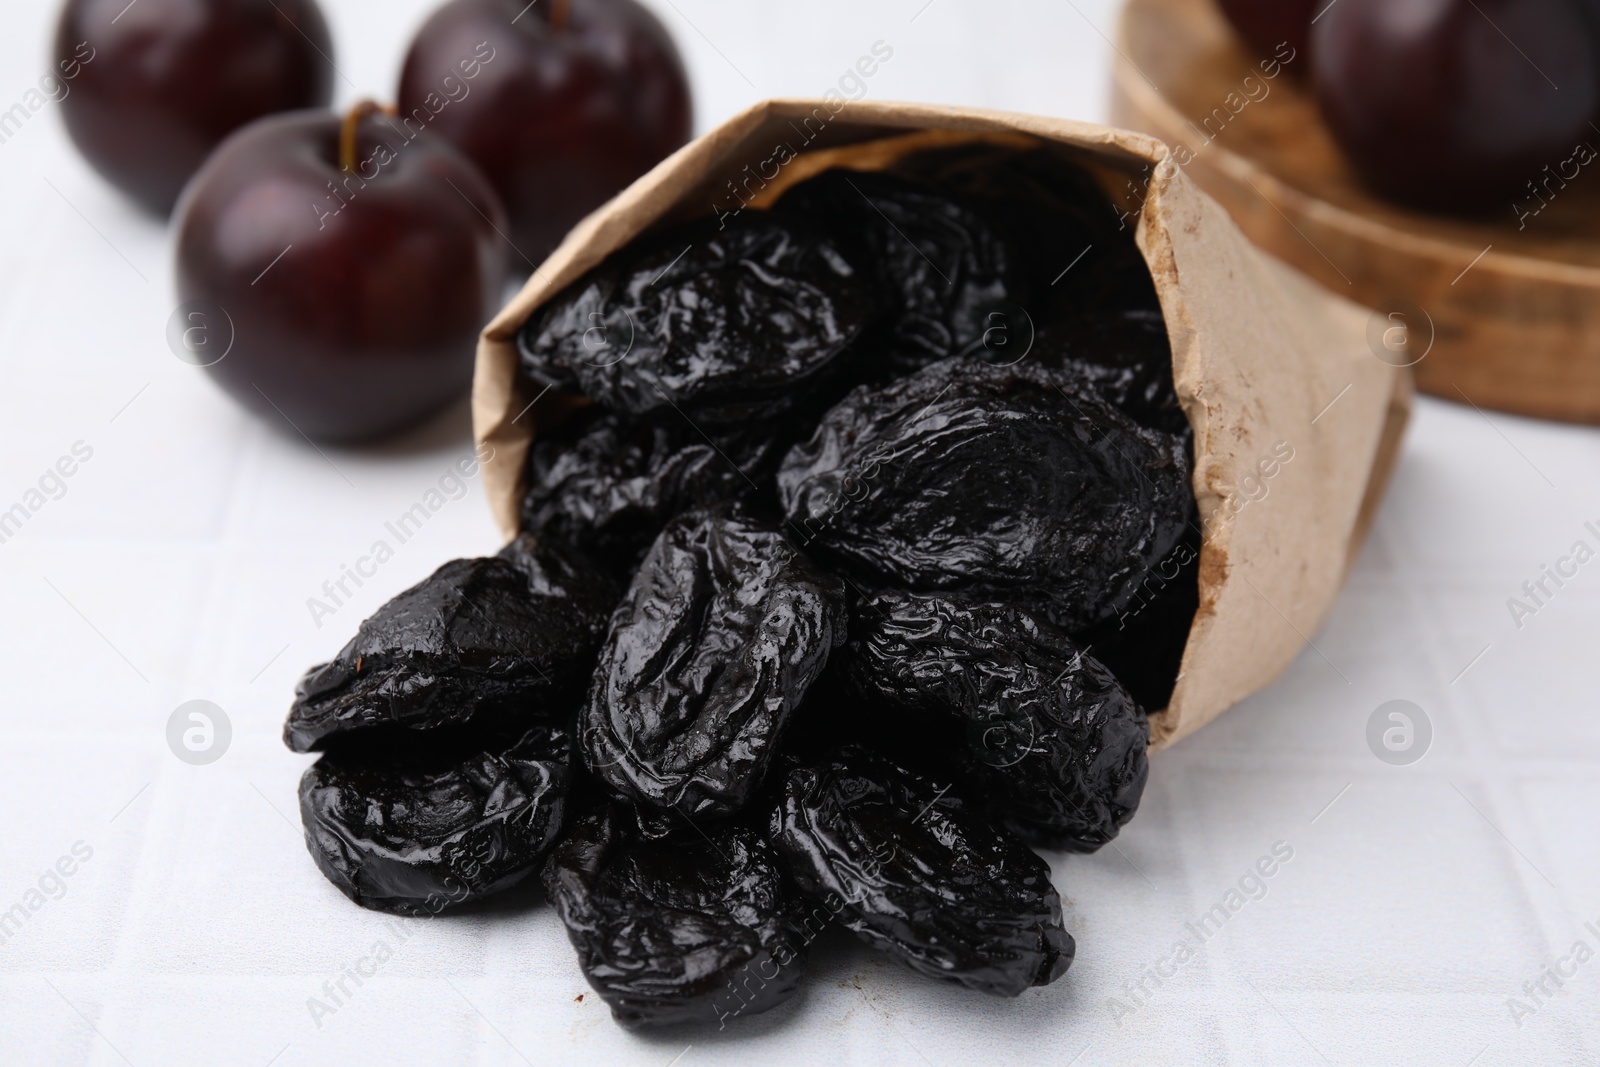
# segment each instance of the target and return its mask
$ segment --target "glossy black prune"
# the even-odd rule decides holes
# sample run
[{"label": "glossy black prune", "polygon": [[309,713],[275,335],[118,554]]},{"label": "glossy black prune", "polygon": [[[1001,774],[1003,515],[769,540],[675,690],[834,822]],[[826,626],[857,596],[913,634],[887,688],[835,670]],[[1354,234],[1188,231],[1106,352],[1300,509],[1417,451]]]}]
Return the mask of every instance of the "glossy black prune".
[{"label": "glossy black prune", "polygon": [[647,841],[631,825],[632,819],[615,805],[606,805],[578,820],[549,856],[542,874],[548,898],[567,929],[586,979],[608,1004],[617,1023],[632,1028],[688,1023],[723,1026],[730,1018],[770,1010],[794,994],[801,972],[796,960],[812,936],[817,918],[782,874],[766,841],[748,827],[726,824]]},{"label": "glossy black prune", "polygon": [[758,483],[768,483],[788,443],[787,433],[769,426],[718,430],[709,438],[675,412],[661,418],[634,420],[609,412],[590,411],[533,444],[528,461],[528,486],[521,509],[523,529],[540,531],[580,546],[612,566],[631,570],[670,519],[687,510],[743,499],[758,493]]},{"label": "glossy black prune", "polygon": [[911,589],[969,591],[995,601],[1027,600],[1045,605],[1053,622],[1074,633],[1110,616],[1127,603],[1146,574],[1181,539],[1192,504],[1185,442],[1138,425],[1102,401],[1075,376],[1027,361],[1005,368],[957,356],[878,388],[857,388],[826,415],[812,439],[789,451],[777,480],[791,529],[820,556],[860,569],[878,584]]},{"label": "glossy black prune", "polygon": [[886,173],[833,170],[795,186],[780,201],[778,207],[825,220],[856,241],[858,262],[874,264],[879,291],[886,302],[888,357],[893,368],[907,373],[936,360],[981,349],[992,322],[991,315],[1005,307],[1014,293],[1010,250],[981,215],[960,200],[934,188]]},{"label": "glossy black prune", "polygon": [[888,707],[960,723],[959,750],[951,752],[974,796],[983,798],[993,815],[1031,845],[1091,852],[1113,839],[1136,811],[1148,775],[1146,714],[1109,670],[1064,633],[1025,608],[956,596],[886,592],[870,599],[853,615],[847,667],[848,684],[863,711]]},{"label": "glossy black prune", "polygon": [[296,697],[283,732],[289,748],[302,752],[361,742],[417,740],[430,731],[523,723],[532,715],[553,716],[564,722],[580,697],[613,602],[601,592],[610,585],[598,580],[575,583],[566,596],[533,593],[528,569],[500,557],[454,560],[381,607],[331,662],[312,668],[296,687]]},{"label": "glossy black prune", "polygon": [[533,596],[570,601],[574,609],[585,614],[592,625],[603,626],[603,621],[620,598],[622,590],[606,570],[597,565],[592,556],[573,547],[573,542],[530,529],[526,529],[499,551],[496,557],[515,565],[527,577],[529,591]]},{"label": "glossy black prune", "polygon": [[676,809],[689,818],[725,816],[739,810],[761,783],[794,710],[846,634],[843,584],[794,550],[779,533],[734,513],[690,512],[669,524],[649,551],[610,625],[579,726],[579,748],[589,769],[620,794],[638,803]]},{"label": "glossy black prune", "polygon": [[896,166],[898,171],[959,197],[986,218],[1012,251],[1013,300],[1027,309],[1029,321],[1041,328],[1061,317],[1135,309],[1160,310],[1150,272],[1134,240],[1145,177],[1118,176],[1114,183],[1130,202],[1128,208],[1116,208],[1089,171],[1063,158],[1053,149],[961,146],[915,153]]},{"label": "glossy black prune", "polygon": [[1051,983],[1067,971],[1075,953],[1074,941],[1062,926],[1061,899],[1051,883],[1048,866],[1009,832],[993,824],[952,790],[883,758],[856,750],[788,773],[782,799],[772,818],[772,840],[790,875],[805,895],[837,906],[839,921],[866,942],[925,975],[996,995],[1015,996],[1032,987]]},{"label": "glossy black prune", "polygon": [[531,379],[583,394],[608,407],[635,416],[676,409],[706,424],[760,420],[792,407],[839,372],[874,315],[872,286],[825,229],[795,217],[749,210],[729,222],[709,219],[683,226],[620,250],[558,295],[531,318],[518,337],[522,370]]},{"label": "glossy black prune", "polygon": [[320,869],[341,892],[363,907],[409,915],[429,915],[506,889],[534,871],[560,831],[572,770],[572,741],[567,727],[539,724],[508,746],[461,755],[398,756],[388,751],[373,759],[328,753],[304,773],[298,794],[307,847]]},{"label": "glossy black prune", "polygon": [[1082,636],[1082,641],[1117,676],[1141,705],[1150,710],[1167,707],[1175,687],[1187,643],[1199,606],[1199,567],[1202,539],[1198,519],[1193,517],[1182,543],[1149,573],[1130,602],[1115,616]]},{"label": "glossy black prune", "polygon": [[1158,311],[1129,310],[1077,316],[1051,325],[1039,332],[1027,358],[1080,375],[1104,399],[1139,424],[1188,440],[1192,430],[1177,398],[1173,380],[1171,348],[1164,319]]}]

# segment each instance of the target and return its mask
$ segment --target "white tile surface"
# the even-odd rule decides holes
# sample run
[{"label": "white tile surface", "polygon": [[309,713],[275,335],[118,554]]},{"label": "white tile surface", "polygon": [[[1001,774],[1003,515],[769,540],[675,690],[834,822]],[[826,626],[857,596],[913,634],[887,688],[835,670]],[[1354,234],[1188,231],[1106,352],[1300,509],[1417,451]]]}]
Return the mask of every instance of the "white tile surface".
[{"label": "white tile surface", "polygon": [[[1156,762],[1142,813],[1113,848],[1091,857],[1051,856],[1081,953],[1068,979],[1005,1004],[924,983],[831,933],[816,945],[805,995],[789,1006],[721,1033],[635,1037],[617,1030],[579,976],[559,926],[533,893],[518,893],[472,914],[393,926],[344,902],[311,866],[294,825],[294,786],[303,765],[276,738],[296,675],[341,645],[360,617],[446,559],[497,546],[479,484],[447,507],[334,618],[317,628],[304,604],[469,447],[461,408],[398,448],[320,454],[242,413],[163,343],[173,300],[168,236],[99,181],[70,150],[55,114],[38,114],[0,150],[0,506],[8,506],[79,440],[95,454],[0,554],[0,817],[0,912],[21,900],[78,841],[94,852],[0,948],[0,1064],[641,1064],[980,1063],[1545,1064],[1600,1060],[1600,959],[1588,963],[1519,1027],[1506,1001],[1600,925],[1599,716],[1600,564],[1586,569],[1519,630],[1504,603],[1600,515],[1600,435],[1423,401],[1389,501],[1331,622],[1283,679]],[[702,129],[763,95],[820,94],[879,39],[895,53],[868,87],[872,96],[980,104],[1098,119],[1105,109],[1111,2],[658,0],[691,63]],[[425,0],[325,0],[339,43],[340,101],[387,93]],[[1110,1006],[1279,840],[1295,853],[1227,925],[1119,1021]],[[0,106],[42,74],[54,3],[0,0]],[[1424,761],[1397,769],[1374,760],[1363,739],[1368,714],[1395,697],[1426,708],[1437,735]],[[214,699],[234,724],[232,749],[214,766],[187,767],[165,749],[165,721],[179,702]],[[382,939],[394,957],[318,1026],[306,1002]]]}]

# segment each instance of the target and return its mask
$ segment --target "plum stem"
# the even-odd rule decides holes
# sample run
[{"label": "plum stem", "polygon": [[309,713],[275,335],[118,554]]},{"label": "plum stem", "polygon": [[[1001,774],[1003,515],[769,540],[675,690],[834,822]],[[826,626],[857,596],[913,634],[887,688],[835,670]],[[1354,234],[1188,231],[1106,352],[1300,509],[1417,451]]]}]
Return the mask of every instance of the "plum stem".
[{"label": "plum stem", "polygon": [[339,153],[339,161],[341,170],[354,173],[357,165],[357,137],[360,123],[366,118],[376,113],[397,114],[397,108],[381,105],[371,100],[362,100],[357,103],[346,113],[341,126]]},{"label": "plum stem", "polygon": [[552,30],[561,31],[567,27],[570,11],[570,0],[552,0],[549,19],[549,24]]}]

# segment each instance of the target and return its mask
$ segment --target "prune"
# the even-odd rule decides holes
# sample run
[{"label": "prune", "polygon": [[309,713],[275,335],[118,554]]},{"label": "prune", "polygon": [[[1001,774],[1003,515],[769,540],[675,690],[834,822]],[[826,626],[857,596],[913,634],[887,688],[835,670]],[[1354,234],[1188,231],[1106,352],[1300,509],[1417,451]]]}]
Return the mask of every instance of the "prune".
[{"label": "prune", "polygon": [[1041,329],[1027,358],[1080,375],[1105,400],[1138,423],[1187,440],[1192,431],[1177,399],[1173,381],[1171,348],[1164,320],[1158,311],[1134,310],[1079,316]]},{"label": "prune", "polygon": [[949,596],[888,592],[870,599],[853,617],[848,663],[848,684],[864,710],[892,706],[928,718],[957,720],[964,730],[955,755],[974,796],[984,797],[994,816],[1032,845],[1092,852],[1112,839],[1134,814],[1148,776],[1146,714],[1107,668],[1054,626],[1021,607]]},{"label": "prune", "polygon": [[501,558],[480,558],[448,562],[427,579],[391,600],[370,617],[332,662],[312,668],[301,681],[283,733],[287,746],[301,753],[347,743],[353,738],[419,739],[422,734],[441,729],[523,722],[530,713],[568,716],[580,697],[612,603],[587,586],[574,586],[570,596],[534,595],[527,569]]},{"label": "prune", "polygon": [[406,758],[387,753],[377,760],[329,753],[306,771],[298,793],[307,846],[320,869],[341,892],[364,907],[410,915],[428,915],[506,889],[534,871],[560,831],[572,769],[571,733],[564,726],[536,725],[507,747],[465,755],[441,753]]},{"label": "prune", "polygon": [[626,1027],[643,1027],[688,1022],[708,1024],[773,1008],[794,993],[801,972],[794,962],[825,917],[808,908],[779,870],[769,844],[750,828],[727,824],[660,840],[644,840],[630,829],[628,816],[609,804],[577,821],[546,862],[542,876],[549,900],[566,927],[587,980],[610,1005],[614,1019]]},{"label": "prune", "polygon": [[671,522],[651,548],[611,622],[579,726],[579,748],[590,770],[623,796],[642,804],[675,808],[690,818],[725,816],[739,810],[762,781],[793,711],[846,634],[843,584],[792,549],[782,535],[736,514],[692,512]]},{"label": "prune", "polygon": [[792,448],[779,472],[779,490],[790,524],[819,554],[863,570],[881,584],[920,590],[966,590],[996,601],[1029,600],[1044,604],[1053,623],[1074,633],[1110,616],[1129,601],[1146,574],[1181,538],[1191,506],[1187,450],[1177,438],[1134,424],[1086,388],[1078,378],[1027,361],[1005,368],[957,357],[877,388],[858,387],[829,412],[810,441]]},{"label": "prune", "polygon": [[724,423],[763,419],[791,407],[838,373],[874,315],[871,281],[847,260],[839,242],[819,226],[772,212],[748,211],[727,223],[708,218],[622,249],[560,294],[531,318],[519,336],[521,367],[529,378],[582,394],[616,410],[637,416],[676,408],[701,422]]},{"label": "prune", "polygon": [[[929,183],[964,200],[987,219],[1012,251],[1013,300],[1027,308],[1031,322],[1041,327],[1058,318],[1133,309],[1160,310],[1150,272],[1135,242],[1136,211],[1118,211],[1089,172],[1046,148],[962,147],[919,152],[902,161],[896,169],[912,178]],[[1141,200],[1144,194],[1134,179],[1126,179],[1130,198]]]},{"label": "prune", "polygon": [[1202,541],[1198,519],[1193,516],[1185,537],[1176,549],[1150,572],[1131,601],[1118,615],[1083,635],[1082,641],[1112,671],[1141,705],[1148,709],[1166,708],[1174,691],[1186,645],[1199,605],[1199,561]]},{"label": "prune", "polygon": [[670,519],[683,512],[754,495],[758,483],[769,482],[790,438],[768,426],[720,430],[707,437],[675,412],[658,419],[631,420],[613,413],[590,412],[533,445],[528,459],[528,487],[521,511],[523,529],[541,531],[585,548],[613,566],[632,568]]},{"label": "prune", "polygon": [[951,790],[883,758],[857,751],[792,771],[786,779],[781,803],[772,816],[773,844],[803,893],[838,907],[838,920],[863,940],[928,977],[957,982],[971,989],[1007,996],[1056,980],[1068,969],[1076,949],[1063,925],[1059,895],[1051,884],[1047,865],[1009,832],[992,824]]},{"label": "prune", "polygon": [[511,563],[525,574],[532,596],[572,601],[575,608],[587,614],[591,625],[603,625],[603,620],[621,596],[621,590],[605,570],[597,566],[589,554],[573,549],[572,544],[557,537],[526,529],[498,552],[496,557]]},{"label": "prune", "polygon": [[912,371],[928,363],[981,348],[993,314],[1006,305],[1013,294],[1009,249],[983,218],[967,205],[930,187],[888,174],[832,170],[794,187],[780,200],[779,207],[826,220],[857,241],[857,261],[874,264],[879,289],[886,301],[891,364],[899,371]]}]

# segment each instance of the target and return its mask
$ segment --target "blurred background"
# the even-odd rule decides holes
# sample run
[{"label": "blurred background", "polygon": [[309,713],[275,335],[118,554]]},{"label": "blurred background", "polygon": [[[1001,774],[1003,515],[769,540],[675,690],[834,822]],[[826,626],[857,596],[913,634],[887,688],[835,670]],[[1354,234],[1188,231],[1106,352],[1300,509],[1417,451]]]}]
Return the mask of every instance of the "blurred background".
[{"label": "blurred background", "polygon": [[[1113,847],[1091,857],[1050,856],[1081,957],[1066,981],[1006,1003],[926,985],[834,937],[819,941],[803,1004],[714,1034],[637,1038],[614,1027],[573,966],[559,923],[532,899],[396,930],[344,901],[306,861],[294,790],[306,760],[283,749],[278,730],[300,672],[333,654],[371,610],[450,559],[499,547],[478,479],[451,475],[472,448],[465,399],[416,430],[376,447],[322,448],[240,409],[166,341],[176,298],[170,233],[88,169],[49,102],[0,143],[0,511],[38,488],[47,502],[0,544],[0,819],[0,914],[22,902],[27,918],[0,924],[0,1063],[122,1064],[547,1063],[818,1063],[1594,1063],[1600,1055],[1600,864],[1600,726],[1594,715],[1600,564],[1581,570],[1531,617],[1515,618],[1507,602],[1580,540],[1600,548],[1600,435],[1422,399],[1390,496],[1335,615],[1283,680],[1154,762],[1143,810]],[[688,62],[700,133],[761,97],[824,94],[878,41],[893,48],[866,95],[1106,119],[1117,5],[1106,0],[816,0],[805,4],[651,0]],[[337,47],[336,107],[392,96],[407,43],[433,5],[425,0],[323,0]],[[0,108],[11,106],[50,69],[55,3],[0,0]],[[401,515],[434,489],[448,502],[329,618],[307,609]],[[1400,766],[1368,747],[1368,721],[1394,699],[1423,712],[1429,742]],[[176,757],[167,729],[177,707],[198,699],[220,708],[217,754],[202,766]],[[382,941],[393,951],[330,1017],[307,1006]],[[1247,899],[1218,934],[1201,939],[1189,925],[1236,889]],[[1263,856],[1293,857],[1239,889]],[[66,456],[75,473],[40,482]]]}]

